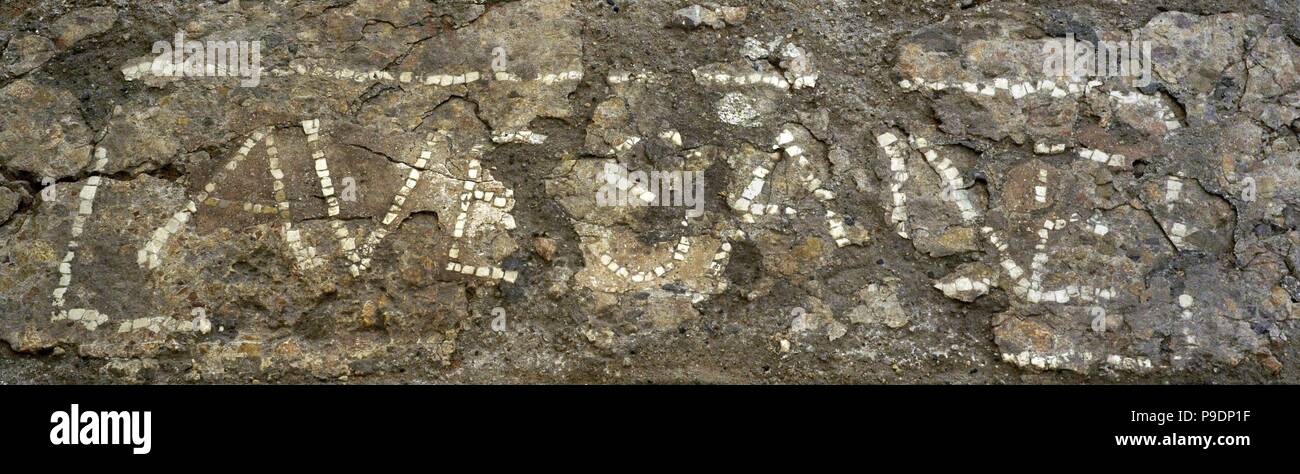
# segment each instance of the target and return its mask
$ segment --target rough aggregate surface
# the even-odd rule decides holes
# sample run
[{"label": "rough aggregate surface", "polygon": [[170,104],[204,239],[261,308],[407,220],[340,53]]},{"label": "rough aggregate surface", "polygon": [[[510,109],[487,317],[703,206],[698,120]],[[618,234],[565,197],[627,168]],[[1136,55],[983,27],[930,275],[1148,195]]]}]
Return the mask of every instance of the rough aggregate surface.
[{"label": "rough aggregate surface", "polygon": [[[726,3],[656,0],[525,0],[177,1],[15,0],[0,8],[0,383],[1299,383],[1300,251],[1300,4],[1295,0],[1114,2],[760,0]],[[1085,78],[1077,83],[1044,75],[1044,44],[1068,36],[1087,41],[1149,41],[1152,82],[1138,86],[1126,77]],[[237,77],[180,77],[159,72],[155,41],[171,42],[179,30],[194,41],[260,41],[260,78],[249,88]],[[612,164],[631,170],[686,170],[703,181],[699,213],[686,206],[600,205]]]}]

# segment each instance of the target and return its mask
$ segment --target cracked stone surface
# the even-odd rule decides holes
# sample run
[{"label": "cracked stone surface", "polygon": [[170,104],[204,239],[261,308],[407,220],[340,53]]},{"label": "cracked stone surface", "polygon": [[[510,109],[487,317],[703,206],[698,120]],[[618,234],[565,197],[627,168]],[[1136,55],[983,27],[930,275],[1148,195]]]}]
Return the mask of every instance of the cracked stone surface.
[{"label": "cracked stone surface", "polygon": [[[1300,327],[1300,5],[1296,1],[1048,6],[1013,1],[908,3],[789,0],[706,2],[639,0],[173,2],[147,7],[121,2],[21,0],[0,5],[0,314],[0,383],[1300,383],[1300,347],[1289,339]],[[1082,41],[1149,41],[1151,84],[1124,77],[1052,78],[1044,68],[1044,46],[1069,34]],[[154,49],[180,32],[190,41],[259,41],[257,84],[199,68],[200,77],[173,74],[187,65]],[[703,182],[698,214],[688,205],[645,205],[680,193],[609,175],[611,169],[685,172]],[[603,206],[596,196],[620,184],[632,204]]]}]

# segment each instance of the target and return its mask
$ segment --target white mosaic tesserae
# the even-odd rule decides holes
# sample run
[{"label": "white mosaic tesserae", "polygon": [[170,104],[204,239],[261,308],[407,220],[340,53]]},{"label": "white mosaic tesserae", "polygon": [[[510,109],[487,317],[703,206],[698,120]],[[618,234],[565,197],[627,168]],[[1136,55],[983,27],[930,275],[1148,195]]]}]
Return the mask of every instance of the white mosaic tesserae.
[{"label": "white mosaic tesserae", "polygon": [[[93,331],[108,323],[109,315],[92,308],[73,308],[65,309],[69,289],[73,282],[72,269],[80,242],[88,221],[93,213],[95,200],[104,182],[100,176],[95,175],[88,178],[78,194],[77,212],[74,218],[67,252],[58,266],[59,282],[52,294],[52,305],[55,310],[50,321],[71,321],[79,324],[88,331]],[[196,331],[206,333],[210,329],[205,318],[201,317],[192,321],[167,317],[159,317],[159,324],[144,325],[138,328],[133,325],[119,327],[119,332],[128,332],[134,329],[146,329],[155,333],[164,332],[191,332]],[[188,219],[194,209],[192,201],[184,211],[172,217],[161,230],[163,238],[177,231]],[[92,168],[93,173],[103,173],[108,160],[107,151],[104,147],[96,147],[93,153],[94,161]],[[160,234],[156,231],[154,239],[159,239]]]},{"label": "white mosaic tesserae", "polygon": [[[359,83],[376,82],[397,85],[443,88],[454,87],[463,87],[495,81],[512,82],[533,81],[547,85],[551,85],[559,83],[580,81],[584,76],[582,70],[573,70],[557,72],[542,72],[531,78],[525,79],[507,71],[483,72],[476,70],[467,70],[455,73],[430,73],[415,71],[360,70],[333,64],[312,64],[297,62],[285,68],[274,68],[270,70],[271,77],[288,77],[295,76],[347,81]],[[148,76],[159,76],[158,71],[152,71],[153,57],[122,67],[123,77],[129,82]]]},{"label": "white mosaic tesserae", "polygon": [[[102,181],[101,176],[90,176],[78,194],[78,199],[66,253],[58,265],[59,280],[58,285],[52,292],[52,302],[55,312],[52,316],[52,321],[69,320],[80,323],[88,330],[93,330],[108,320],[107,316],[96,310],[79,308],[65,309],[67,293],[72,282],[72,267],[75,261],[77,251],[80,247],[80,241],[88,220],[93,213],[95,199]],[[95,162],[93,172],[102,172],[107,161],[107,151],[103,148],[97,147],[94,152]]]},{"label": "white mosaic tesserae", "polygon": [[773,148],[779,151],[771,161],[755,166],[750,175],[750,180],[738,197],[731,201],[731,208],[740,213],[743,221],[747,223],[757,222],[757,218],[764,216],[797,215],[797,209],[773,202],[763,202],[758,199],[766,186],[769,175],[776,166],[776,161],[784,157],[795,162],[790,169],[797,173],[797,179],[801,186],[826,208],[825,215],[827,228],[832,238],[838,247],[844,247],[852,243],[847,234],[843,218],[829,208],[836,196],[834,192],[826,188],[813,169],[811,163],[805,154],[805,147],[798,142],[792,129],[786,128],[781,131],[776,138]]},{"label": "white mosaic tesserae", "polygon": [[350,231],[339,217],[341,211],[339,198],[335,193],[327,159],[319,137],[320,129],[320,119],[312,119],[301,122],[313,163],[313,168],[319,180],[322,196],[326,199],[327,213],[331,227],[342,251],[350,262],[349,270],[354,276],[360,274],[362,265],[361,258],[357,251],[356,241]]},{"label": "white mosaic tesserae", "polygon": [[[460,244],[470,233],[470,215],[473,205],[485,205],[500,209],[504,214],[500,223],[507,230],[514,229],[516,225],[513,216],[507,212],[514,207],[514,189],[506,188],[493,178],[489,172],[483,168],[478,158],[472,157],[468,159],[462,184],[463,191],[459,198],[459,209],[454,226],[453,236],[456,240],[449,249],[446,270],[464,275],[514,283],[519,275],[518,270],[507,270],[495,265],[476,265],[463,262],[464,257]],[[501,191],[486,191],[478,188],[480,183],[489,184],[500,187]],[[471,154],[477,155],[480,151],[476,148]]]},{"label": "white mosaic tesserae", "polygon": [[910,178],[907,167],[905,152],[898,137],[890,132],[884,132],[876,136],[877,145],[882,149],[889,159],[890,187],[891,198],[889,214],[889,219],[899,237],[909,238],[908,228],[907,197],[902,188]]},{"label": "white mosaic tesserae", "polygon": [[[310,270],[325,265],[326,261],[293,222],[285,181],[286,174],[282,167],[273,132],[270,128],[254,132],[243,144],[229,162],[218,171],[194,198],[205,205],[217,208],[239,210],[255,214],[277,214],[281,219],[281,228],[284,240],[300,271]],[[299,123],[307,145],[305,152],[326,204],[326,215],[334,239],[351,275],[357,276],[371,267],[375,251],[386,237],[400,224],[413,191],[422,183],[437,142],[446,141],[446,132],[430,133],[413,166],[400,163],[391,164],[404,174],[401,185],[395,190],[389,207],[373,230],[361,240],[346,224],[342,216],[342,202],[336,190],[322,136],[322,127],[319,119],[309,119]],[[258,144],[264,144],[266,157],[276,203],[275,207],[215,197],[228,173],[235,171]],[[477,159],[467,161],[468,170],[460,200],[462,211],[456,222],[455,238],[465,237],[466,218],[471,202],[483,202],[498,209],[507,209],[513,206],[513,191],[508,189],[498,192],[475,189],[480,182],[493,181],[482,169]],[[153,237],[139,252],[138,263],[147,268],[159,268],[169,238],[178,232],[196,210],[194,200],[178,213],[168,223],[154,232]],[[469,274],[513,282],[518,272],[488,266],[470,267]],[[448,270],[465,273],[465,267],[456,260],[458,247],[453,245]],[[513,228],[513,218],[507,213],[504,220],[507,229]]]}]

